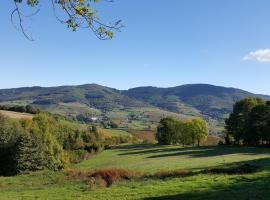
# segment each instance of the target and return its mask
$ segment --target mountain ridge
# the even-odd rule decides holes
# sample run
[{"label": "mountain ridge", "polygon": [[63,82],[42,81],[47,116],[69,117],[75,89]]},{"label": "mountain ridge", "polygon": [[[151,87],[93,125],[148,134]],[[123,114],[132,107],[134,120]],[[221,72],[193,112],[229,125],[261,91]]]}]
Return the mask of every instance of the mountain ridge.
[{"label": "mountain ridge", "polygon": [[[113,88],[96,84],[83,84],[83,85],[44,87],[35,86],[31,87],[14,88],[8,89],[0,89],[0,104],[30,104],[49,111],[59,113],[66,115],[78,115],[94,111],[95,113],[107,115],[114,117],[110,112],[117,110],[119,116],[120,111],[130,113],[131,111],[136,113],[144,107],[148,110],[158,109],[160,113],[159,118],[164,115],[160,112],[169,112],[178,114],[182,116],[202,116],[207,119],[216,121],[220,124],[224,123],[224,120],[232,110],[234,103],[248,96],[261,97],[270,100],[270,96],[266,95],[256,94],[243,90],[231,87],[218,86],[207,84],[189,84],[164,88],[149,86],[138,87],[127,90],[120,90]],[[147,117],[151,115],[151,111],[150,114],[141,114]],[[122,118],[128,118],[128,113],[126,116]]]}]

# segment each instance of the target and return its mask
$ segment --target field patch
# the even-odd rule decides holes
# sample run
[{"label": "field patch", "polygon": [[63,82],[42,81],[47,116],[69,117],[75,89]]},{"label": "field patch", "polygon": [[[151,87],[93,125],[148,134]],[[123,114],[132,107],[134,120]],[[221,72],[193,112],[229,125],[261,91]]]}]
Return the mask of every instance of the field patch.
[{"label": "field patch", "polygon": [[31,114],[25,113],[21,113],[10,111],[8,111],[0,110],[0,114],[2,114],[8,117],[15,119],[32,119],[33,117],[33,115]]}]

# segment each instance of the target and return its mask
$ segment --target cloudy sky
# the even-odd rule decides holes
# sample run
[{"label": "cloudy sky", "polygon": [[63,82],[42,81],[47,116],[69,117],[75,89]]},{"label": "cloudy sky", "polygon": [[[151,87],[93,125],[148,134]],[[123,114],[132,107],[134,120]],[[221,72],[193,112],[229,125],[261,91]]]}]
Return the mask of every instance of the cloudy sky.
[{"label": "cloudy sky", "polygon": [[0,65],[2,76],[0,80],[0,88],[7,88],[27,86],[45,86],[68,85],[91,83],[96,83],[120,89],[125,89],[133,87],[150,85],[164,87],[173,86],[190,83],[206,83],[239,88],[257,93],[270,94],[270,0],[205,0],[201,1],[195,0],[171,0],[167,1],[155,0],[115,0],[114,3],[100,3],[97,8],[100,12],[101,18],[105,21],[123,20],[125,27],[112,41],[99,41],[89,30],[83,30],[72,33],[63,25],[58,23],[54,17],[51,8],[42,1],[41,10],[37,16],[24,22],[27,32],[32,35],[35,41],[31,42],[25,39],[11,24],[10,17],[13,7],[12,2],[0,3],[2,8],[0,14],[1,35],[0,40]]}]

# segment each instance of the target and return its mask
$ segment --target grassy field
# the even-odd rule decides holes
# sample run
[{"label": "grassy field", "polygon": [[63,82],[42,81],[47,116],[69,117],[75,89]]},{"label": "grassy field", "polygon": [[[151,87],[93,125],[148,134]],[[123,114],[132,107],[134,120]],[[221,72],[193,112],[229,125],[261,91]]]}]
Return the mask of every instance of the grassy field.
[{"label": "grassy field", "polygon": [[[116,109],[111,111],[105,114],[109,117],[109,118],[115,121],[119,122],[119,127],[124,128],[135,129],[139,130],[146,129],[150,129],[148,128],[154,129],[156,128],[156,124],[163,118],[169,116],[178,118],[182,119],[183,118],[190,118],[191,116],[189,115],[179,114],[171,112],[158,109],[156,108],[147,107],[143,108],[134,108],[122,110]],[[130,115],[133,115],[134,119],[128,120],[128,119]]]},{"label": "grassy field", "polygon": [[110,133],[114,136],[126,136],[131,134],[127,132],[128,131],[117,129],[105,129],[106,131]]},{"label": "grassy field", "polygon": [[2,114],[8,117],[15,119],[32,119],[33,117],[33,115],[31,114],[25,113],[21,113],[9,111],[0,110],[0,114]]},{"label": "grassy field", "polygon": [[[14,177],[0,177],[0,200],[13,199],[88,199],[92,200],[97,199],[117,199],[122,200],[133,199],[156,200],[170,199],[197,200],[201,199],[214,200],[218,199],[225,200],[229,199],[246,200],[269,199],[270,191],[270,149],[266,148],[232,147],[219,147],[183,148],[176,146],[138,145],[132,146],[123,146],[110,150],[104,152],[90,159],[71,167],[78,170],[82,170],[100,168],[125,168],[139,172],[155,173],[162,170],[187,169],[199,173],[184,177],[177,177],[161,179],[155,178],[147,178],[122,181],[118,182],[107,188],[92,188],[87,184],[83,182],[74,180],[66,176],[65,172],[39,172],[22,175]],[[209,174],[201,173],[200,170],[213,167],[227,167],[232,166],[244,163],[256,164],[261,167],[258,172],[247,174]]]}]

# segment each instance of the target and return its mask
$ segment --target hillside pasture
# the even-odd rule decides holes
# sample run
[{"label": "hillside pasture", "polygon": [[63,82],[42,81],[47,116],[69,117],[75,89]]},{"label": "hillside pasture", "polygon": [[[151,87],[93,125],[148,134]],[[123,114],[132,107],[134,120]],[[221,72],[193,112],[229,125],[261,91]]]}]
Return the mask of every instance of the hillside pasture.
[{"label": "hillside pasture", "polygon": [[[136,172],[156,175],[143,178],[137,178],[119,181],[107,187],[94,187],[91,183],[69,177],[65,171],[61,172],[52,172],[46,171],[24,174],[14,177],[0,177],[0,200],[33,199],[58,199],[107,200],[111,199],[122,200],[177,200],[181,199],[196,200],[219,200],[236,199],[240,200],[253,199],[267,200],[270,194],[270,149],[266,148],[242,147],[225,147],[221,146],[213,147],[202,147],[198,148],[188,147],[184,148],[177,146],[141,145],[125,145],[114,149],[106,151],[72,167],[74,172],[77,172],[82,175],[88,170],[124,169]],[[204,169],[219,168],[229,168],[237,166],[247,164],[259,166],[259,170],[255,172],[234,174],[224,173],[204,173]],[[178,170],[183,169],[193,172],[192,174],[184,176],[174,176],[166,178],[162,178],[162,174],[170,174],[170,170]]]},{"label": "hillside pasture", "polygon": [[244,147],[230,147],[216,146],[194,147],[169,146],[165,146],[145,144],[146,145],[126,145],[110,150],[106,151],[91,159],[87,160],[74,166],[78,169],[89,169],[112,168],[124,168],[144,172],[156,172],[162,170],[189,169],[192,170],[199,170],[210,167],[215,167],[227,165],[234,163],[262,159],[270,159],[270,149],[266,148]]},{"label": "hillside pasture", "polygon": [[125,136],[132,135],[130,133],[124,130],[118,129],[105,129],[103,130],[110,133],[114,136]]},{"label": "hillside pasture", "polygon": [[25,113],[21,113],[17,112],[9,111],[0,110],[0,114],[1,114],[8,117],[15,119],[32,119],[33,117],[33,115],[31,114]]},{"label": "hillside pasture", "polygon": [[155,136],[155,131],[151,130],[129,130],[130,133],[135,137],[141,140],[146,142],[155,143],[157,142]]}]

